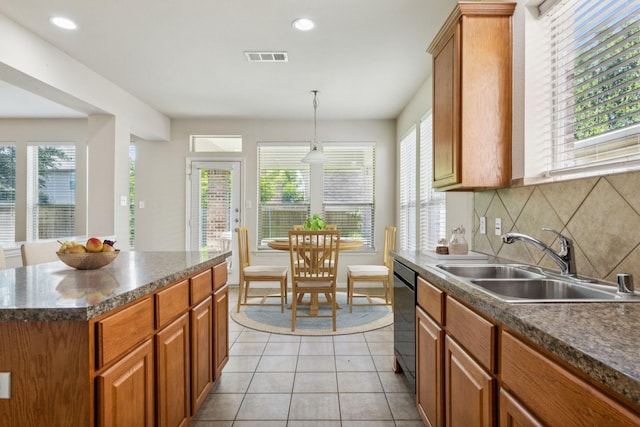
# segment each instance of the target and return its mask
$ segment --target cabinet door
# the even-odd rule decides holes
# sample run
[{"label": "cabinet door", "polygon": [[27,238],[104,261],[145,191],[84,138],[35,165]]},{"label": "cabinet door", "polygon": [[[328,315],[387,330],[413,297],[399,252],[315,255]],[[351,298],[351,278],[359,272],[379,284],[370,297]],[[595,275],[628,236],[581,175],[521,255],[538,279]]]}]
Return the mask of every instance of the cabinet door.
[{"label": "cabinet door", "polygon": [[419,308],[416,308],[416,347],[417,355],[416,359],[417,369],[416,399],[418,410],[425,424],[431,427],[440,427],[444,425],[443,412],[442,363],[443,339],[443,329]]},{"label": "cabinet door", "polygon": [[459,117],[458,89],[459,85],[459,78],[456,69],[457,63],[456,56],[458,52],[456,48],[457,35],[453,34],[444,46],[433,58],[433,175],[433,186],[437,188],[452,185],[460,182],[459,172],[460,150],[459,127],[458,123]]},{"label": "cabinet door", "polygon": [[489,374],[474,360],[453,340],[449,336],[445,336],[445,398],[446,426],[476,426],[489,427],[494,425],[495,415],[493,410],[495,398],[495,379]]},{"label": "cabinet door", "polygon": [[131,352],[109,369],[97,376],[98,408],[98,423],[99,427],[134,426],[154,426],[154,384],[153,341],[149,339]]},{"label": "cabinet door", "polygon": [[217,380],[221,374],[224,366],[228,360],[229,356],[228,335],[229,301],[228,294],[228,284],[214,292],[214,380]]},{"label": "cabinet door", "polygon": [[214,370],[213,359],[213,301],[211,296],[192,309],[191,316],[191,395],[192,415],[195,414],[205,399],[213,383]]},{"label": "cabinet door", "polygon": [[500,391],[499,403],[500,421],[499,425],[502,427],[543,427],[543,424],[540,422],[509,393],[502,388]]},{"label": "cabinet door", "polygon": [[189,314],[185,313],[161,331],[156,334],[157,368],[157,383],[158,425],[165,427],[186,426],[190,418],[190,365]]}]

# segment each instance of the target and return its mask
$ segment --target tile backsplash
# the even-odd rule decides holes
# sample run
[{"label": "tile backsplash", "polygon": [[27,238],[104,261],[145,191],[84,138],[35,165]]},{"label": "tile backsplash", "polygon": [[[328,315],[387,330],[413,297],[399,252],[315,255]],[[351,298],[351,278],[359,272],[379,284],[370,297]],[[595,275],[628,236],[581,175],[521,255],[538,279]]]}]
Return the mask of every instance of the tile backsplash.
[{"label": "tile backsplash", "polygon": [[[474,215],[473,250],[513,261],[539,265],[558,272],[558,266],[541,251],[531,245],[519,241],[506,246],[494,231],[495,218],[502,218],[502,232],[515,231],[533,236],[558,251],[560,245],[556,236],[541,228],[549,227],[559,231],[574,241],[577,273],[582,276],[600,279],[615,283],[617,273],[630,273],[640,278],[640,172],[611,175],[521,187],[478,192],[474,193]],[[487,235],[479,234],[480,216],[487,217]]]}]

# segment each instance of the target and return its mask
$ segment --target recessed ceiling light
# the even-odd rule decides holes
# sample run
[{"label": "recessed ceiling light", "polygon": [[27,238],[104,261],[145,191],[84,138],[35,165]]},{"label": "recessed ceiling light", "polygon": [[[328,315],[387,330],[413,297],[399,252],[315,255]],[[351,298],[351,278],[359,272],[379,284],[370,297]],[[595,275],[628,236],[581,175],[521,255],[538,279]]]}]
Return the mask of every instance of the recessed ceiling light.
[{"label": "recessed ceiling light", "polygon": [[69,30],[74,30],[78,27],[77,26],[73,21],[67,18],[60,16],[54,16],[50,18],[50,22],[55,25],[61,28]]},{"label": "recessed ceiling light", "polygon": [[305,18],[300,18],[295,20],[294,20],[292,24],[294,28],[300,31],[308,31],[312,30],[315,26],[315,24],[311,19]]}]

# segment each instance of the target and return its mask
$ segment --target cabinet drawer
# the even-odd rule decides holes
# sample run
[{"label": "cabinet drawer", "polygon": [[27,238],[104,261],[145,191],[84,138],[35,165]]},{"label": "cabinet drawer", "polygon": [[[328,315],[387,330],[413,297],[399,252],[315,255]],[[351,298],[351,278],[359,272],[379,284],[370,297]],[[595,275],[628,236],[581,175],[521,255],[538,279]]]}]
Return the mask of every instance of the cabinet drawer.
[{"label": "cabinet drawer", "polygon": [[188,280],[184,280],[161,291],[156,294],[157,328],[161,328],[180,315],[188,311],[189,307],[189,295]]},{"label": "cabinet drawer", "polygon": [[197,304],[212,294],[212,278],[213,276],[211,268],[196,275],[190,279],[191,285],[191,304],[193,305]]},{"label": "cabinet drawer", "polygon": [[447,296],[446,301],[446,318],[445,322],[447,332],[452,336],[474,357],[488,370],[492,373],[496,373],[495,358],[496,326],[459,302],[453,298]]},{"label": "cabinet drawer", "polygon": [[444,292],[422,278],[418,276],[417,285],[417,301],[419,306],[430,316],[437,322],[442,325],[443,321]]},{"label": "cabinet drawer", "polygon": [[222,287],[227,281],[227,262],[222,263],[217,265],[213,267],[214,287],[214,291],[216,291]]},{"label": "cabinet drawer", "polygon": [[501,343],[501,376],[503,384],[539,420],[546,425],[578,426],[582,425],[605,426],[640,426],[640,417],[583,380],[541,354],[509,333],[503,331]]},{"label": "cabinet drawer", "polygon": [[98,322],[96,326],[97,330],[97,344],[98,366],[100,367],[105,365],[116,359],[139,343],[152,335],[154,331],[154,306],[152,298],[147,298],[128,307]]}]

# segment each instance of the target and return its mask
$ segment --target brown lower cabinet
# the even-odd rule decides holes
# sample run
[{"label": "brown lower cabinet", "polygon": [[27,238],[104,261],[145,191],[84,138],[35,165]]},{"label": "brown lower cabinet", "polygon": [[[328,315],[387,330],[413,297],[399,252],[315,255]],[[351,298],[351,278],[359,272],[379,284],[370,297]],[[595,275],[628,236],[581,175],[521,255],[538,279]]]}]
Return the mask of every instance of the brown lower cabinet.
[{"label": "brown lower cabinet", "polygon": [[189,321],[189,313],[185,313],[155,335],[157,367],[156,371],[157,393],[157,425],[161,427],[178,426],[182,427],[188,425],[191,416],[190,379],[191,374],[190,359],[191,347]]},{"label": "brown lower cabinet", "polygon": [[417,362],[416,399],[417,409],[426,425],[433,427],[480,426],[530,427],[547,426],[640,426],[640,412],[632,405],[626,404],[603,386],[593,383],[541,349],[479,312],[467,306],[435,285],[419,277],[417,286],[416,333],[416,358]]},{"label": "brown lower cabinet", "polygon": [[213,297],[214,303],[214,323],[215,327],[214,340],[214,358],[213,362],[214,370],[214,380],[216,380],[222,375],[222,370],[226,364],[229,358],[228,330],[229,306],[229,295],[228,286],[226,284],[216,290]]},{"label": "brown lower cabinet", "polygon": [[58,426],[105,427],[118,426],[186,426],[201,405],[228,360],[228,291],[226,262],[182,278],[140,298],[87,321],[23,321],[0,322],[0,366],[12,373],[11,399],[0,399],[0,425],[13,427]]},{"label": "brown lower cabinet", "polygon": [[[99,398],[98,413],[98,425],[106,427],[125,426],[134,426],[149,427],[154,425],[154,410],[155,406],[154,383],[154,360],[153,341],[149,339],[95,378]],[[51,425],[60,425],[53,419]]]}]

